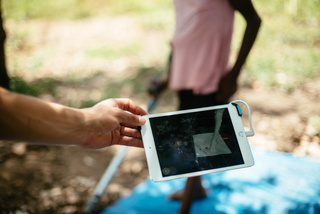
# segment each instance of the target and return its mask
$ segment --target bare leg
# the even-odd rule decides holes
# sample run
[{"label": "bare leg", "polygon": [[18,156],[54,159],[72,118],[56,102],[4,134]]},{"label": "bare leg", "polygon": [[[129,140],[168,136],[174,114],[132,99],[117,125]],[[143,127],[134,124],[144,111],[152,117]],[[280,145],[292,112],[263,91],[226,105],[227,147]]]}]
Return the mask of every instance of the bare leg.
[{"label": "bare leg", "polygon": [[201,177],[199,176],[195,177],[192,177],[188,178],[183,194],[180,196],[182,196],[181,201],[180,214],[188,214],[191,207],[192,201],[201,198],[206,197],[206,193],[201,183]]},{"label": "bare leg", "polygon": [[188,187],[192,186],[193,191],[192,192],[192,200],[200,199],[205,197],[207,196],[206,191],[202,185],[200,176],[195,176],[197,177],[191,177],[187,179],[186,185],[184,189],[180,191],[178,191],[170,195],[170,200],[183,200],[184,196],[189,193],[187,189]]}]

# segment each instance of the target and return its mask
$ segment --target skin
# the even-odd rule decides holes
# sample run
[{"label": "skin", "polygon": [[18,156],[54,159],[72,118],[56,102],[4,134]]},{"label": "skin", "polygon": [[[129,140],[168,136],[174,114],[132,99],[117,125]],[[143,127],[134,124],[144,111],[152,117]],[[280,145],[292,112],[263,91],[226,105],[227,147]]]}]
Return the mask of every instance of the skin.
[{"label": "skin", "polygon": [[[243,35],[242,42],[235,62],[231,69],[220,81],[216,97],[216,100],[221,103],[227,103],[233,94],[237,91],[238,85],[237,81],[241,70],[249,54],[256,39],[261,24],[261,20],[255,9],[252,4],[251,0],[229,0],[229,2],[233,8],[241,14],[245,20],[247,25]],[[206,192],[201,183],[201,177],[191,177],[193,178],[188,178],[186,186],[183,191],[179,191],[171,195],[170,198],[173,200],[182,200],[183,208],[189,209],[187,205],[190,198],[190,196],[194,198],[201,198],[206,197]],[[170,81],[171,65],[173,54],[172,50],[168,60],[168,68],[167,72],[162,79],[162,81],[158,83],[156,89],[150,90],[150,88],[148,92],[155,97],[158,96],[167,88]]]},{"label": "skin", "polygon": [[234,65],[227,75],[222,78],[220,82],[219,87],[217,98],[219,101],[227,100],[236,92],[238,87],[237,80],[240,73],[241,69],[244,64],[255,41],[261,24],[261,20],[254,8],[252,4],[251,0],[229,0],[229,1],[233,8],[239,12],[243,16],[246,21],[247,25],[244,34],[241,46],[236,60]]},{"label": "skin", "polygon": [[42,100],[37,98],[10,92],[3,88],[0,88],[0,139],[5,140],[22,141],[41,144],[70,145],[77,145],[92,148],[100,148],[113,145],[124,145],[138,147],[143,147],[140,133],[138,127],[144,125],[145,119],[140,115],[145,115],[148,113],[129,99],[108,99],[100,102],[91,108],[79,109],[67,107],[62,105]]},{"label": "skin", "polygon": [[[245,20],[247,24],[236,60],[232,68],[220,81],[216,99],[222,103],[227,100],[237,91],[238,85],[237,80],[241,70],[250,52],[255,41],[261,24],[261,20],[259,16],[253,6],[251,0],[229,0],[229,2],[233,8],[241,14]],[[168,61],[168,70],[162,79],[158,84],[157,90],[149,91],[150,94],[154,96],[159,96],[168,86],[170,80],[171,66],[173,52],[171,51]]]}]

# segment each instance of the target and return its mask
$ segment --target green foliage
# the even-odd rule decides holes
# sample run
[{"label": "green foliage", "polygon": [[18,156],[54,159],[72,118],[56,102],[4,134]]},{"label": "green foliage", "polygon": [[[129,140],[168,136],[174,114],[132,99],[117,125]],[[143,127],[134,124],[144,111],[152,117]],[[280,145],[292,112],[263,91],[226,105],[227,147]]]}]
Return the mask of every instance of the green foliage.
[{"label": "green foliage", "polygon": [[[98,99],[86,99],[82,100],[80,106],[75,106],[83,108],[92,106],[98,102],[102,100],[111,98],[128,97],[138,99],[146,100],[146,94],[148,82],[151,78],[162,74],[163,72],[162,68],[152,67],[140,67],[136,68],[131,68],[126,71],[127,75],[127,78],[124,78],[119,81],[111,80],[106,83],[104,88],[101,89],[103,95]],[[88,81],[88,79],[85,80]],[[70,85],[70,83],[67,84]]]},{"label": "green foliage", "polygon": [[132,74],[123,80],[118,82],[116,81],[110,82],[104,90],[104,98],[108,98],[112,97],[114,98],[124,94],[128,97],[136,96],[134,97],[142,96],[144,97],[147,89],[148,81],[153,77],[162,74],[163,72],[160,68],[154,67],[141,67],[139,68],[132,68],[132,70],[127,72],[131,72]]},{"label": "green foliage", "polygon": [[[153,11],[149,11],[148,13],[141,14],[139,17],[139,19],[143,27],[148,30],[165,30],[171,27],[172,27],[172,23],[174,19],[174,13],[172,9],[173,8],[160,8]],[[170,29],[171,31],[174,29]]]},{"label": "green foliage", "polygon": [[148,13],[166,8],[171,8],[172,2],[171,0],[154,0],[150,1],[146,0],[128,0],[124,1],[112,0],[107,0],[109,7],[109,11],[114,14],[117,15],[132,13],[137,14],[143,14]]},{"label": "green foliage", "polygon": [[[307,80],[320,76],[320,33],[319,29],[320,25],[320,0],[274,0],[270,1],[256,0],[252,2],[262,19],[262,25],[256,42],[250,54],[241,76],[242,80],[249,83],[258,82],[266,87],[279,88],[285,91],[292,91]],[[23,21],[31,19],[45,20],[68,19],[72,20],[104,15],[113,16],[130,16],[139,22],[144,31],[156,31],[164,35],[172,35],[174,23],[173,0],[127,0],[123,1],[115,0],[70,0],[66,1],[60,0],[51,1],[33,0],[2,0],[2,9],[5,19],[13,21]],[[98,47],[88,47],[84,52],[86,56],[91,58],[116,59],[130,55],[136,55],[136,60],[147,60],[150,54],[143,54],[148,47],[143,47],[143,40],[119,47],[108,47],[102,46]],[[8,49],[19,51],[28,49],[29,33],[17,30],[13,34],[10,41],[7,45]],[[233,60],[239,48],[245,25],[243,18],[237,13],[235,24],[235,29],[232,47]],[[44,56],[35,56],[26,68],[26,72],[32,72],[42,66]],[[168,50],[163,47],[154,58],[164,58]],[[137,81],[134,77],[131,81]]]},{"label": "green foliage", "polygon": [[308,123],[307,130],[307,134],[311,137],[315,137],[313,136],[319,135],[320,137],[320,116],[313,116],[309,118]]},{"label": "green foliage", "polygon": [[40,91],[36,88],[22,79],[17,77],[12,77],[10,83],[10,89],[15,92],[27,95],[36,96],[38,96],[40,93]]},{"label": "green foliage", "polygon": [[29,33],[26,31],[17,30],[13,32],[10,39],[10,43],[7,43],[7,49],[11,49],[13,51],[19,51],[24,50],[29,48],[28,45]]},{"label": "green foliage", "polygon": [[[256,81],[267,87],[278,88],[287,91],[291,91],[305,82],[306,80],[314,78],[320,75],[320,50],[319,46],[320,42],[320,33],[319,29],[320,25],[320,18],[319,14],[320,6],[320,1],[312,0],[307,0],[265,1],[262,0],[258,1],[254,1],[255,6],[262,19],[262,25],[256,42],[246,64],[246,68],[242,78],[247,81]],[[237,16],[236,23],[236,37],[233,48],[235,49],[239,46],[241,34],[243,32],[244,22],[241,16]]]},{"label": "green foliage", "polygon": [[100,9],[99,4],[104,2],[101,0],[90,1],[86,0],[70,0],[66,1],[62,0],[49,1],[35,0],[2,0],[3,4],[3,11],[6,18],[15,20],[38,19],[70,19],[74,19],[85,18],[96,14],[101,11],[101,7]]},{"label": "green foliage", "polygon": [[86,49],[85,52],[89,57],[104,58],[110,59],[114,59],[118,58],[122,56],[128,55],[132,55],[136,54],[141,47],[140,44],[136,43],[133,43],[126,46],[120,47],[114,48],[116,47],[107,46],[109,47],[103,46],[91,47]]},{"label": "green foliage", "polygon": [[16,76],[12,76],[14,77],[11,77],[10,85],[10,89],[15,92],[27,95],[34,96],[38,96],[42,93],[46,92],[51,94],[54,95],[55,93],[55,89],[59,82],[59,81],[53,78],[47,78],[32,82],[28,82]]},{"label": "green foliage", "polygon": [[127,0],[123,1],[113,0],[66,0],[45,1],[41,0],[2,0],[5,18],[16,20],[37,19],[80,19],[100,15],[108,13],[108,14],[119,15],[131,13],[139,14],[146,13],[150,13],[160,8],[171,8],[171,0],[154,0],[150,1],[144,0]]}]

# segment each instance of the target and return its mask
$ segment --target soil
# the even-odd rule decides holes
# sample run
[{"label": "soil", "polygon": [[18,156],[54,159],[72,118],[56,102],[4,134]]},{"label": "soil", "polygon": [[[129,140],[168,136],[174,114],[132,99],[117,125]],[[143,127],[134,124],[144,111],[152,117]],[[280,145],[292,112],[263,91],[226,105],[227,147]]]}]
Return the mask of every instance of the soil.
[{"label": "soil", "polygon": [[[16,142],[0,141],[0,213],[83,213],[85,205],[92,197],[96,186],[113,157],[121,147],[115,146],[98,150],[94,150],[73,146],[53,146],[33,145],[22,142]],[[290,93],[279,90],[266,89],[257,83],[249,85],[240,83],[239,91],[234,95],[233,99],[240,99],[246,101],[251,108],[253,124],[255,131],[255,136],[249,139],[250,144],[270,150],[293,153],[297,155],[307,155],[320,160],[320,135],[311,135],[309,131],[310,127],[309,119],[313,116],[320,115],[319,105],[320,77],[307,82]],[[100,199],[95,211],[100,211],[112,204],[117,200],[129,194],[132,189],[145,180],[149,176],[143,148],[130,148],[127,154],[115,174],[111,182]],[[161,112],[161,106],[170,105],[169,110],[174,110],[176,101],[174,95],[171,102],[165,99],[159,102],[159,106],[156,110]],[[243,122],[248,127],[248,120]]]}]

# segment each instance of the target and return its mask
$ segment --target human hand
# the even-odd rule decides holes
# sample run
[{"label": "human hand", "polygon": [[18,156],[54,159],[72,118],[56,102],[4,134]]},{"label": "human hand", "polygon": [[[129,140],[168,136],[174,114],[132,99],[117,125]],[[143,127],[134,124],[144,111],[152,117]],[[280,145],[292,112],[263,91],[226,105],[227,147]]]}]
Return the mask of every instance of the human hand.
[{"label": "human hand", "polygon": [[81,130],[85,130],[85,135],[83,139],[82,146],[93,148],[100,148],[113,145],[124,145],[138,147],[143,147],[143,145],[140,132],[138,130],[138,126],[142,126],[146,121],[141,115],[147,115],[147,112],[138,106],[129,99],[108,99],[101,102],[90,108],[82,109],[85,116],[85,121],[82,125]]},{"label": "human hand", "polygon": [[217,100],[218,101],[222,103],[224,102],[228,102],[228,101],[233,94],[237,91],[238,84],[237,83],[237,78],[234,76],[232,71],[231,71],[222,78],[219,84],[219,87],[216,98]]}]

